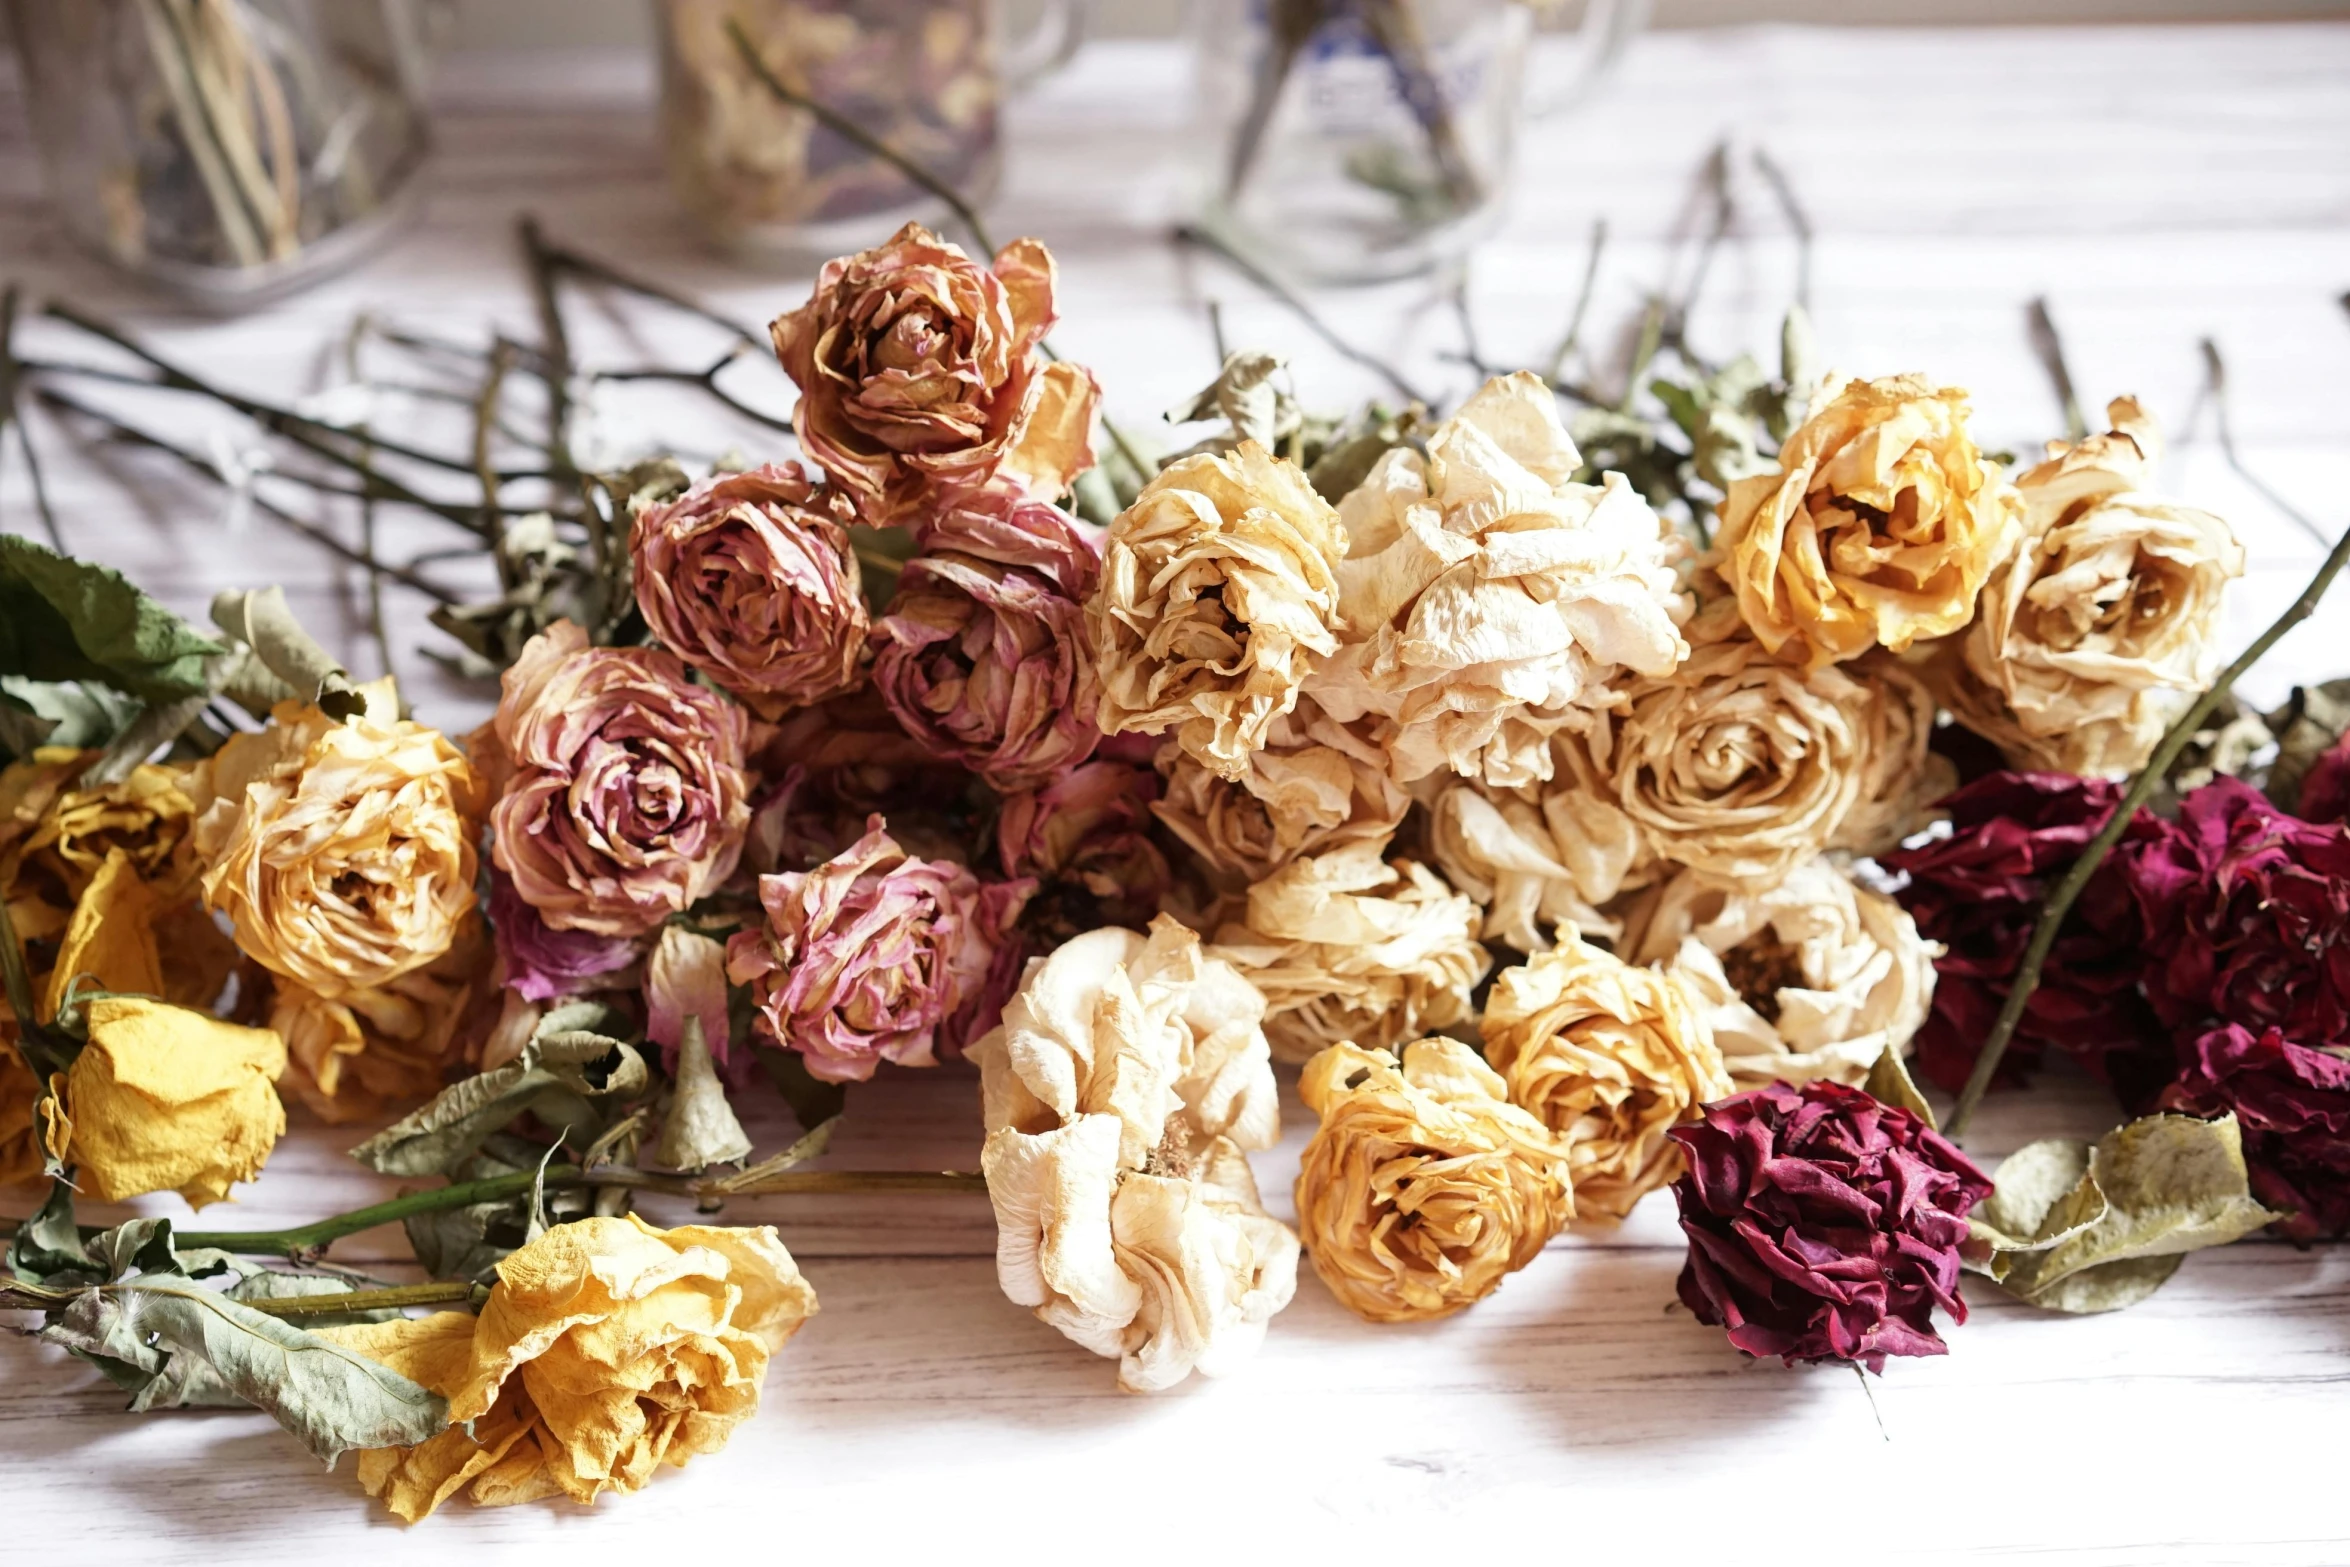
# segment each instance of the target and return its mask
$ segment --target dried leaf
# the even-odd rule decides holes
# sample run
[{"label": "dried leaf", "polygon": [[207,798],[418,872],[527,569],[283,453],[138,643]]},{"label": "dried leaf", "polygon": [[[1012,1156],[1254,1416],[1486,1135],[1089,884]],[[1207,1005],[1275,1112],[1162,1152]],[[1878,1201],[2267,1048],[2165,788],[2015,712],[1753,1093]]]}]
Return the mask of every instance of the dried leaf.
[{"label": "dried leaf", "polygon": [[1888,1045],[1881,1053],[1864,1083],[1864,1091],[1883,1103],[1911,1111],[1930,1128],[1938,1129],[1938,1118],[1907,1070],[1899,1047]]},{"label": "dried leaf", "polygon": [[0,755],[26,756],[40,744],[90,749],[106,746],[140,711],[140,705],[103,686],[68,683],[43,683],[16,676],[0,677]]},{"label": "dried leaf", "polygon": [[1292,395],[1273,383],[1273,377],[1288,364],[1284,357],[1260,350],[1243,350],[1228,353],[1215,381],[1165,414],[1170,423],[1183,424],[1219,418],[1227,425],[1227,433],[1179,455],[1200,451],[1222,452],[1247,440],[1274,449],[1303,423],[1303,415]]},{"label": "dried leaf", "polygon": [[312,702],[332,719],[345,719],[365,710],[365,698],[355,689],[342,665],[302,628],[286,602],[282,588],[275,585],[262,589],[222,591],[212,601],[211,614],[216,625],[249,647],[264,666],[306,702]]},{"label": "dried leaf", "polygon": [[620,1105],[643,1094],[651,1078],[640,1052],[626,1042],[582,1028],[545,1032],[547,1023],[580,1015],[575,1005],[553,1010],[518,1060],[448,1086],[426,1104],[351,1150],[353,1158],[382,1173],[412,1176],[447,1174],[476,1155],[491,1136],[528,1111],[579,1148],[593,1143],[608,1121],[603,1104]]},{"label": "dried leaf", "polygon": [[95,681],[152,704],[166,704],[209,694],[204,662],[227,651],[132,585],[118,572],[55,552],[18,535],[0,534],[0,675],[24,676],[39,682]]},{"label": "dried leaf", "polygon": [[749,1155],[753,1147],[727,1100],[724,1086],[717,1075],[700,1017],[690,1014],[685,1018],[673,1094],[656,1152],[657,1161],[670,1168],[697,1173],[714,1164],[738,1162]]}]

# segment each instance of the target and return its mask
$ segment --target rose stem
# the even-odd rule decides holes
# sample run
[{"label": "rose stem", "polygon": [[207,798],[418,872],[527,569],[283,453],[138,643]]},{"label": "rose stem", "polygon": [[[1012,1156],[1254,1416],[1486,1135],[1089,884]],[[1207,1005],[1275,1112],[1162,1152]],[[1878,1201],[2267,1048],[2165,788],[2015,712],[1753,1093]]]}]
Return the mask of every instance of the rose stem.
[{"label": "rose stem", "polygon": [[1562,384],[1567,362],[1578,346],[1581,332],[1594,295],[1596,281],[1608,236],[1607,221],[1602,217],[1594,220],[1586,263],[1575,303],[1563,336],[1552,353],[1545,378],[1553,387],[1587,403],[1595,402],[1592,397]]},{"label": "rose stem", "polygon": [[547,248],[536,215],[525,213],[516,225],[524,250],[543,340],[538,371],[547,393],[545,446],[550,478],[562,484],[578,476],[569,445],[572,410],[569,382],[574,370],[574,359],[559,296],[558,269]]},{"label": "rose stem", "polygon": [[[364,421],[357,427],[362,438],[358,454],[362,464],[363,492],[358,501],[361,552],[370,559],[366,574],[367,587],[368,629],[379,660],[379,675],[397,681],[384,608],[384,575],[378,558],[377,499],[370,488],[374,475],[372,434]],[[353,382],[361,382],[361,354],[366,325],[364,316],[355,319],[342,344],[346,376]]]},{"label": "rose stem", "polygon": [[262,1314],[285,1319],[414,1306],[466,1304],[477,1310],[488,1294],[487,1288],[466,1280],[430,1282],[341,1293],[254,1299],[241,1303]]},{"label": "rose stem", "polygon": [[[785,1194],[893,1192],[985,1192],[985,1177],[974,1173],[911,1171],[785,1171],[728,1190],[718,1181],[700,1181],[619,1167],[601,1167],[588,1172],[569,1164],[546,1169],[543,1189],[556,1190],[595,1186],[653,1190],[700,1199]],[[175,1242],[182,1247],[208,1247],[243,1254],[300,1257],[320,1252],[336,1239],[406,1218],[510,1198],[533,1190],[536,1171],[518,1171],[413,1193],[297,1227],[265,1232],[176,1232]]]},{"label": "rose stem", "polygon": [[1348,360],[1380,376],[1401,396],[1424,407],[1434,407],[1434,400],[1411,383],[1392,365],[1347,341],[1317,315],[1307,303],[1284,284],[1208,230],[1185,223],[1174,230],[1176,238],[1220,256],[1301,319],[1318,336]]},{"label": "rose stem", "polygon": [[2058,395],[2066,428],[2066,440],[2077,443],[2085,439],[2089,433],[2087,421],[2079,402],[2061,337],[2044,296],[2034,298],[2028,307],[2027,320],[2030,340]]},{"label": "rose stem", "polygon": [[[251,497],[255,508],[353,565],[379,569],[388,577],[446,606],[460,603],[459,596],[406,568],[377,561],[302,518],[255,494]],[[35,393],[45,405],[90,418],[127,443],[168,454],[184,465],[223,485],[229,483],[209,459],[130,425],[111,415],[44,386]]]},{"label": "rose stem", "polygon": [[2199,343],[2207,371],[2206,389],[2214,406],[2218,437],[2224,457],[2233,471],[2270,504],[2289,518],[2320,543],[2327,543],[2328,535],[2314,520],[2291,504],[2243,463],[2234,442],[2228,400],[2226,367],[2215,340],[2207,337]]},{"label": "rose stem", "polygon": [[593,378],[600,381],[662,381],[698,386],[703,392],[740,417],[785,434],[795,434],[795,426],[790,419],[767,413],[744,402],[718,385],[716,377],[740,359],[741,349],[737,347],[730,350],[702,371],[653,367],[632,368],[591,372]]},{"label": "rose stem", "polygon": [[1753,155],[1754,163],[1771,189],[1797,239],[1797,269],[1796,302],[1808,312],[1810,308],[1810,293],[1814,231],[1809,215],[1796,193],[1791,179],[1766,149],[1757,146]]},{"label": "rose stem", "polygon": [[1947,1136],[1959,1137],[1984,1096],[2032,994],[2067,913],[2134,816],[2232,686],[2290,629],[2310,616],[2350,556],[2350,531],[2345,532],[2295,602],[2219,675],[2217,679],[2167,731],[2102,828],[2047,895],[2005,1001],[1946,1125]]},{"label": "rose stem", "polygon": [[1733,221],[1736,210],[1729,179],[1730,161],[1728,143],[1718,143],[1706,164],[1700,191],[1712,198],[1712,221],[1698,246],[1690,277],[1678,301],[1671,306],[1665,318],[1661,341],[1702,369],[1702,362],[1687,348],[1686,327],[1710,273],[1712,260]]},{"label": "rose stem", "polygon": [[1482,378],[1489,378],[1494,372],[1481,353],[1469,294],[1470,280],[1470,261],[1463,257],[1449,290],[1449,300],[1460,327],[1463,361]]},{"label": "rose stem", "polygon": [[[25,448],[29,464],[33,461],[29,441],[22,425],[17,392],[19,363],[13,350],[13,335],[18,312],[20,288],[13,280],[0,290],[0,439],[4,439],[11,421],[17,421],[19,442]],[[46,503],[34,468],[35,491],[44,525],[52,547],[64,554],[65,549],[56,520]]]}]

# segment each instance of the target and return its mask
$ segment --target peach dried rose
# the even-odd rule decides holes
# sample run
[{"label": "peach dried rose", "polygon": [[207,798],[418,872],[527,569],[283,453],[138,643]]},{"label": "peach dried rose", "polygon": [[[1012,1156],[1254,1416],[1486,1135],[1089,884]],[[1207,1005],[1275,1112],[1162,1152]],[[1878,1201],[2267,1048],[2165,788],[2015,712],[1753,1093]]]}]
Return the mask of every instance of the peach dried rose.
[{"label": "peach dried rose", "polygon": [[1163,796],[1151,807],[1159,820],[1190,850],[1213,879],[1237,891],[1270,875],[1298,857],[1361,841],[1383,846],[1403,823],[1411,799],[1393,779],[1376,719],[1342,726],[1308,696],[1301,696],[1292,712],[1274,720],[1238,780],[1227,779],[1196,761],[1175,740],[1162,743],[1154,761],[1165,781]]}]

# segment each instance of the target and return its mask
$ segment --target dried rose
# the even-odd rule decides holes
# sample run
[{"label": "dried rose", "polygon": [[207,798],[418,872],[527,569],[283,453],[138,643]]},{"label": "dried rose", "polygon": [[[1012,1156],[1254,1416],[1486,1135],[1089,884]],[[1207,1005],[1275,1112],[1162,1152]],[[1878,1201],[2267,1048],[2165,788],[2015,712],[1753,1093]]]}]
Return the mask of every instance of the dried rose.
[{"label": "dried rose", "polygon": [[985,1170],[999,1228],[997,1271],[1006,1296],[1086,1349],[1119,1362],[1122,1388],[1156,1392],[1196,1372],[1217,1376],[1254,1352],[1269,1320],[1293,1295],[1298,1246],[1295,1234],[1265,1213],[1244,1153],[1278,1137],[1277,1098],[1261,1023],[1265,1002],[1229,965],[1205,954],[1195,933],[1162,916],[1145,936],[1111,927],[1080,935],[1029,967],[999,1026],[969,1050],[982,1075]]},{"label": "dried rose", "polygon": [[816,1296],[771,1228],[654,1227],[631,1215],[558,1224],[504,1259],[479,1317],[460,1311],[317,1330],[336,1343],[378,1361],[449,1400],[450,1428],[416,1446],[361,1451],[356,1468],[362,1488],[407,1522],[417,1521],[460,1492],[486,1507],[561,1495],[581,1503],[641,1489],[661,1467],[717,1451],[756,1409],[770,1358],[817,1310]]},{"label": "dried rose", "polygon": [[1830,848],[1873,857],[1892,850],[1935,818],[1941,800],[1958,786],[1958,770],[1948,758],[1931,750],[1938,706],[1927,684],[1896,658],[1882,653],[1865,655],[1841,668],[1869,692],[1869,700],[1860,713],[1860,783],[1853,805],[1829,843]]},{"label": "dried rose", "polygon": [[1967,1216],[1993,1184],[1966,1156],[1910,1111],[1882,1104],[1857,1088],[1816,1080],[1800,1087],[1777,1084],[1706,1107],[1702,1123],[1673,1131],[1689,1168],[1673,1188],[1690,1249],[1677,1292],[1701,1323],[1727,1328],[1731,1344],[1752,1357],[1780,1356],[1785,1363],[1842,1361],[1880,1372],[1887,1357],[1945,1354],[1931,1316],[1936,1305],[1962,1324],[1968,1315],[1959,1289],[1960,1247],[1968,1235]]},{"label": "dried rose", "polygon": [[748,811],[744,756],[748,725],[743,709],[692,681],[675,655],[653,648],[590,648],[583,629],[561,620],[532,639],[504,676],[501,700],[491,728],[513,771],[492,814],[495,861],[550,927],[609,936],[642,936],[698,900],[730,876],[741,854]]},{"label": "dried rose", "polygon": [[1627,673],[1667,676],[1688,651],[1676,627],[1689,611],[1674,582],[1675,535],[1619,475],[1598,486],[1572,483],[1581,458],[1559,422],[1554,394],[1535,375],[1521,372],[1490,381],[1429,437],[1426,456],[1406,446],[1391,450],[1340,506],[1348,553],[1338,572],[1345,643],[1309,681],[1315,698],[1341,722],[1376,714],[1394,724],[1390,753],[1399,782],[1446,769],[1502,787],[1539,781],[1551,774],[1550,734],[1588,725],[1592,711],[1613,705],[1611,686]]},{"label": "dried rose", "polygon": [[89,1038],[62,1079],[61,1101],[43,1110],[51,1119],[50,1145],[74,1170],[78,1189],[96,1202],[117,1202],[157,1191],[176,1191],[196,1208],[225,1198],[231,1185],[256,1178],[286,1126],[284,1109],[272,1084],[286,1065],[286,1045],[270,1030],[239,1027],[193,1011],[137,996],[102,996],[83,1009]]},{"label": "dried rose", "polygon": [[1003,489],[992,489],[957,498],[912,518],[913,537],[921,554],[956,554],[1032,571],[1051,579],[1065,595],[1080,601],[1090,594],[1101,573],[1104,531],[1046,502]]},{"label": "dried rose", "polygon": [[281,980],[271,993],[268,1023],[284,1040],[289,1064],[282,1087],[330,1125],[375,1118],[429,1099],[475,1052],[490,1020],[480,1014],[492,998],[491,947],[477,920],[468,920],[448,951],[431,964],[378,986],[322,995]]},{"label": "dried rose", "polygon": [[1272,721],[1294,708],[1311,658],[1337,650],[1338,594],[1335,567],[1346,546],[1338,518],[1295,465],[1278,460],[1252,442],[1225,457],[1205,455],[1180,460],[1160,472],[1111,526],[1101,583],[1084,608],[1102,693],[1099,721],[1105,734],[1173,732],[1185,752],[1218,777],[1238,780],[1251,754],[1266,745]]},{"label": "dried rose", "polygon": [[0,1188],[33,1183],[43,1178],[45,1162],[36,1131],[37,1108],[43,1093],[42,1085],[15,1045],[15,1021],[0,1001]]},{"label": "dried rose", "polygon": [[1141,929],[1160,908],[1173,876],[1164,855],[1150,836],[1151,809],[1159,791],[1157,777],[1150,769],[1098,757],[1043,787],[1006,796],[996,825],[1000,863],[1007,876],[1035,876],[1043,885],[1030,913],[1047,903],[1063,936],[1111,923]]},{"label": "dried rose", "polygon": [[1090,432],[1099,391],[1085,369],[1045,358],[1041,344],[1055,317],[1056,267],[1048,249],[1033,239],[1014,240],[985,267],[917,223],[909,223],[882,246],[826,263],[806,304],[771,323],[777,358],[801,391],[794,429],[805,453],[850,497],[863,521],[879,526],[906,520],[912,513],[990,488],[1050,500],[1092,462]]},{"label": "dried rose", "polygon": [[1530,954],[1550,947],[1549,930],[1564,925],[1610,940],[1620,934],[1620,923],[1602,911],[1622,894],[1646,885],[1664,868],[1631,816],[1582,784],[1571,766],[1564,778],[1511,789],[1497,789],[1468,779],[1444,779],[1428,804],[1430,854],[1447,878],[1483,908],[1481,935]]},{"label": "dried rose", "polygon": [[2305,820],[2320,823],[2350,823],[2350,737],[2346,737],[2322,752],[2302,778],[2295,812]]},{"label": "dried rose", "polygon": [[1822,386],[1805,421],[1783,444],[1775,471],[1731,481],[1715,535],[1716,557],[1753,635],[1775,656],[1814,669],[1881,645],[1900,653],[1917,641],[1948,635],[1968,623],[1985,580],[2016,545],[2022,504],[1998,467],[1981,457],[1967,428],[1966,394],[1914,375]]},{"label": "dried rose", "polygon": [[801,1053],[812,1075],[828,1081],[864,1081],[884,1062],[929,1066],[994,1024],[1019,952],[1011,929],[1034,883],[1025,881],[982,884],[963,866],[908,857],[875,816],[865,837],[840,856],[808,872],[760,877],[760,896],[768,916],[764,928],[739,932],[728,943],[728,979],[753,986],[761,1034],[775,1045]]},{"label": "dried rose", "polygon": [[2177,824],[2116,849],[2146,927],[2145,991],[2154,1008],[2174,1029],[2199,1031],[2213,1020],[2279,1030],[2296,1043],[2317,1046],[2350,1044],[2350,827],[2309,823],[2280,811],[2251,786],[2224,776],[2185,796]]},{"label": "dried rose", "polygon": [[810,869],[839,854],[863,836],[869,816],[883,813],[901,838],[949,841],[963,841],[973,780],[963,768],[934,758],[925,742],[907,733],[871,685],[787,716],[758,742],[754,770],[777,783],[754,807],[745,855],[758,874]]},{"label": "dried rose", "polygon": [[920,555],[906,565],[886,615],[873,628],[873,685],[901,723],[936,759],[958,762],[1003,792],[1040,786],[1087,759],[1102,738],[1094,720],[1100,701],[1080,605],[1047,576],[966,556]]},{"label": "dried rose", "polygon": [[273,973],[323,997],[376,988],[433,963],[449,950],[474,910],[480,787],[475,771],[440,732],[397,718],[397,696],[388,678],[364,687],[364,712],[340,722],[311,707],[282,703],[263,732],[235,736],[191,773],[186,789],[198,812],[193,838],[205,865],[202,882],[206,904],[230,917],[238,947]]},{"label": "dried rose", "polygon": [[665,1069],[674,1077],[688,1022],[698,1020],[709,1055],[721,1066],[729,1061],[730,1044],[725,947],[717,941],[674,924],[663,927],[649,961],[644,989],[647,1039],[662,1048]]},{"label": "dried rose", "polygon": [[510,877],[493,867],[490,876],[489,914],[506,985],[528,1000],[542,1002],[596,988],[609,988],[619,973],[641,957],[642,938],[553,928],[519,895]]},{"label": "dried rose", "polygon": [[856,684],[868,626],[860,573],[845,524],[852,515],[843,499],[820,490],[798,465],[769,465],[745,472],[713,474],[670,503],[645,508],[634,518],[631,547],[636,598],[646,623],[661,643],[766,717],[814,703]]},{"label": "dried rose", "polygon": [[1819,1077],[1857,1086],[1888,1047],[1902,1053],[1928,1015],[1935,986],[1936,945],[1920,937],[1910,916],[1893,901],[1860,885],[1828,859],[1801,864],[1775,887],[1745,891],[1687,870],[1635,902],[1619,949],[1629,961],[1668,969],[1682,978],[1696,997],[1734,1087],[1742,1091],[1776,1081],[1799,1083]]},{"label": "dried rose", "polygon": [[2204,1033],[2186,1049],[2180,1076],[2162,1095],[2160,1107],[2208,1118],[2234,1113],[2241,1128],[2251,1190],[2261,1203],[2285,1215],[2275,1228],[2299,1243],[2350,1232],[2350,1060],[2337,1052],[2294,1043],[2273,1025],[2256,1032],[2232,1022]]},{"label": "dried rose", "polygon": [[1479,910],[1429,869],[1409,860],[1383,861],[1379,844],[1359,842],[1295,860],[1248,890],[1246,920],[1216,930],[1214,951],[1250,980],[1267,999],[1265,1030],[1278,1060],[1303,1063],[1329,1045],[1346,1042],[1381,1050],[1462,1021],[1474,1013],[1472,994],[1492,963],[1475,938]]},{"label": "dried rose", "polygon": [[1481,1022],[1486,1058],[1507,1082],[1511,1100],[1535,1114],[1565,1146],[1578,1216],[1621,1220],[1642,1197],[1679,1174],[1679,1151],[1666,1135],[1707,1103],[1731,1093],[1730,1080],[1696,999],[1681,978],[1651,969],[1634,968],[1562,929],[1558,945],[1497,976]]},{"label": "dried rose", "polygon": [[[2047,892],[2111,815],[2122,790],[2102,781],[2058,775],[1995,773],[1963,788],[1944,802],[1953,823],[1950,836],[1882,857],[1884,867],[1908,879],[1894,894],[1927,939],[1941,943],[1932,1013],[1915,1040],[1921,1075],[1955,1093],[1970,1074],[1980,1043],[1997,1017]],[[2044,1049],[2069,1051],[2116,1080],[2127,1101],[2158,1087],[2168,1077],[2165,1033],[2136,990],[2145,962],[2121,864],[2109,858],[2071,914],[2023,1014],[2001,1069],[2003,1082],[2018,1083]],[[2156,831],[2154,817],[2142,814],[2130,830],[2131,840]]]},{"label": "dried rose", "polygon": [[1300,1096],[1321,1122],[1302,1154],[1294,1201],[1313,1268],[1342,1305],[1374,1323],[1425,1320],[1453,1313],[1491,1294],[1507,1275],[1529,1264],[1575,1213],[1564,1150],[1536,1118],[1509,1101],[1502,1081],[1467,1045],[1432,1037],[1405,1045],[1399,1055],[1337,1043],[1313,1058],[1300,1081]]},{"label": "dried rose", "polygon": [[1411,799],[1393,779],[1373,719],[1345,726],[1328,716],[1310,696],[1301,696],[1294,710],[1274,720],[1237,782],[1200,765],[1177,741],[1164,742],[1155,761],[1166,782],[1163,797],[1152,807],[1157,817],[1195,855],[1211,877],[1237,891],[1271,875],[1298,857],[1361,841],[1383,846],[1401,824]]}]

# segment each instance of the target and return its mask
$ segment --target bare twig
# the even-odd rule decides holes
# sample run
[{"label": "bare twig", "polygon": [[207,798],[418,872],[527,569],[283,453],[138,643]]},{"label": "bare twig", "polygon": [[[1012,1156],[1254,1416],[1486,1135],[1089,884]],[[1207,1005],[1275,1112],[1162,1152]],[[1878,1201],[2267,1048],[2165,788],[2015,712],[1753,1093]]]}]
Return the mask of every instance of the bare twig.
[{"label": "bare twig", "polygon": [[1277,279],[1208,230],[1187,223],[1175,229],[1175,236],[1181,241],[1216,253],[1289,309],[1317,335],[1348,360],[1380,376],[1403,398],[1433,408],[1435,402],[1384,360],[1353,345],[1321,319],[1307,303]]},{"label": "bare twig", "polygon": [[1229,356],[1229,349],[1224,325],[1221,301],[1211,296],[1205,303],[1212,344],[1219,372]]},{"label": "bare twig", "polygon": [[1551,354],[1545,379],[1556,388],[1563,381],[1568,361],[1579,345],[1580,337],[1594,294],[1596,282],[1608,236],[1607,222],[1603,217],[1594,220],[1586,263],[1575,303],[1563,336]]},{"label": "bare twig", "polygon": [[1481,377],[1490,377],[1493,372],[1480,350],[1469,294],[1469,263],[1463,259],[1447,293],[1460,327],[1464,361]]},{"label": "bare twig", "polygon": [[691,297],[622,270],[588,254],[541,239],[541,251],[549,264],[593,281],[663,304],[724,330],[752,348],[768,347],[768,334],[754,329],[718,310]]},{"label": "bare twig", "polygon": [[2036,297],[2028,308],[2028,326],[2031,344],[2058,395],[2069,441],[2077,443],[2087,437],[2088,425],[2076,392],[2061,336],[2044,297]]},{"label": "bare twig", "polygon": [[1701,194],[1711,197],[1711,220],[1698,244],[1690,275],[1678,299],[1672,303],[1664,319],[1662,341],[1688,356],[1686,337],[1688,323],[1710,274],[1711,262],[1735,217],[1735,203],[1731,188],[1729,146],[1726,142],[1717,145],[1701,177]]},{"label": "bare twig", "polygon": [[589,372],[593,380],[621,382],[654,381],[695,386],[739,417],[785,434],[795,433],[792,419],[765,412],[743,401],[726,390],[716,381],[719,374],[739,361],[743,350],[738,344],[701,371],[651,366]]},{"label": "bare twig", "polygon": [[19,362],[13,349],[13,335],[18,313],[20,288],[13,280],[0,290],[0,450],[4,450],[4,440],[12,421],[26,459],[38,510],[52,547],[63,553],[65,548],[57,521],[49,506],[28,432],[24,427],[18,398]]},{"label": "bare twig", "polygon": [[1753,155],[1755,165],[1769,186],[1797,240],[1797,273],[1796,302],[1809,311],[1810,302],[1814,230],[1808,213],[1795,192],[1791,179],[1765,149],[1757,147]]},{"label": "bare twig", "polygon": [[2252,471],[2241,459],[2234,440],[2228,393],[2226,366],[2215,340],[2204,337],[2200,345],[2206,368],[2205,394],[2213,407],[2218,440],[2224,457],[2233,471],[2260,496],[2320,543],[2328,543],[2328,535],[2318,523],[2295,506]]},{"label": "bare twig", "polygon": [[547,397],[545,448],[548,466],[559,484],[576,477],[577,471],[570,449],[571,406],[570,385],[574,362],[559,294],[559,268],[546,245],[536,217],[527,213],[519,221],[518,230],[525,254],[542,334],[540,373]]}]

